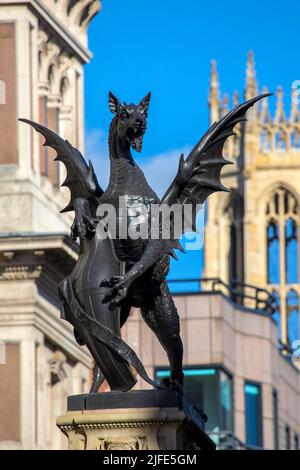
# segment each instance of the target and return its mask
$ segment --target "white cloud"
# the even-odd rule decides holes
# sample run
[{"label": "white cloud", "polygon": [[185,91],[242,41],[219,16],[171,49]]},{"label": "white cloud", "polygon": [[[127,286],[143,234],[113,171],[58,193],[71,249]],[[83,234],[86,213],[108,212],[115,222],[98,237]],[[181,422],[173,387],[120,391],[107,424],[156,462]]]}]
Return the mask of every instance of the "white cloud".
[{"label": "white cloud", "polygon": [[182,147],[184,148],[174,149],[152,156],[154,157],[147,158],[147,161],[143,164],[142,157],[139,163],[146,176],[149,183],[155,192],[161,197],[165,192],[169,186],[176,174],[178,168],[179,160],[181,153],[184,153],[185,157],[186,157],[189,151],[189,147]]},{"label": "white cloud", "polygon": [[[134,156],[138,164],[144,172],[148,182],[152,188],[159,196],[163,196],[169,185],[172,181],[177,172],[180,155],[183,152],[186,158],[190,148],[186,146],[178,149],[174,149],[152,156],[143,161],[143,155]],[[85,153],[86,159],[91,159],[93,163],[100,185],[104,188],[107,186],[109,178],[108,136],[106,132],[100,129],[93,129],[86,132]]]}]

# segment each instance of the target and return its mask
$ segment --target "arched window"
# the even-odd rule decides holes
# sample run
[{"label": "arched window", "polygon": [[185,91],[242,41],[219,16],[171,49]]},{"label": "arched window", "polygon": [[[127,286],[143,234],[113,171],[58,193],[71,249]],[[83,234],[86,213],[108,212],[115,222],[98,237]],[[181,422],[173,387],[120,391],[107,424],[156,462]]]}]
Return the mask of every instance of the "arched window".
[{"label": "arched window", "polygon": [[[266,238],[267,272],[267,282],[272,291],[276,293],[278,307],[273,315],[278,327],[278,334],[281,338],[283,344],[289,343],[295,336],[295,332],[299,326],[295,326],[298,318],[299,306],[298,298],[300,293],[298,259],[299,261],[299,225],[300,221],[299,206],[297,201],[294,195],[284,187],[279,187],[272,195],[266,205]],[[279,321],[282,316],[283,322]]]}]

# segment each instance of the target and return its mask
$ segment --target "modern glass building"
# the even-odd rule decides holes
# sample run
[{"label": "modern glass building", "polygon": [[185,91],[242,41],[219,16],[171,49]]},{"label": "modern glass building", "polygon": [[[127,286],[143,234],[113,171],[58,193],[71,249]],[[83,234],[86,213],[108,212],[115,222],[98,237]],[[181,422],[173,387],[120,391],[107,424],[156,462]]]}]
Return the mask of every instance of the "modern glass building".
[{"label": "modern glass building", "polygon": [[[242,305],[224,293],[220,284],[216,284],[213,290],[179,294],[173,295],[181,318],[181,334],[184,344],[184,371],[185,377],[184,390],[186,398],[197,408],[203,410],[208,417],[206,429],[217,444],[219,449],[275,449],[298,448],[300,429],[300,408],[299,371],[290,356],[285,355],[278,349],[277,326],[270,312],[266,309],[251,308]],[[136,309],[124,329],[124,337],[136,350],[150,375],[154,375],[157,381],[169,375],[168,363],[165,352],[140,316]],[[148,387],[141,380],[138,387]]]}]

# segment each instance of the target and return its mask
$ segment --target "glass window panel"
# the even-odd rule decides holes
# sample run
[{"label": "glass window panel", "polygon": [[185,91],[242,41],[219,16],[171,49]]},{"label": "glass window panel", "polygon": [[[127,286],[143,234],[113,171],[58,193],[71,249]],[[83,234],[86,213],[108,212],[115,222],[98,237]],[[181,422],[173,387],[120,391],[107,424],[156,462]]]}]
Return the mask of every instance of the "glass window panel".
[{"label": "glass window panel", "polygon": [[[198,408],[203,410],[209,418],[206,424],[206,430],[210,431],[218,427],[218,377],[217,370],[213,368],[193,369],[184,368],[185,379],[184,382],[184,392],[185,396],[189,402]],[[169,376],[169,370],[157,370],[156,375],[157,379]]]},{"label": "glass window panel", "polygon": [[253,446],[262,447],[262,421],[261,398],[261,388],[259,385],[251,383],[245,383],[245,408],[246,430],[246,445]]},{"label": "glass window panel", "polygon": [[230,377],[224,372],[220,370],[220,394],[221,416],[221,429],[224,430],[233,431],[233,420],[232,397],[232,381]]},{"label": "glass window panel", "polygon": [[[208,420],[205,427],[207,432],[226,430],[232,431],[233,417],[232,394],[232,387],[231,378],[221,370],[220,374],[217,368],[184,368],[184,373],[185,377],[184,384],[184,392],[185,396],[189,402],[198,408],[203,410],[208,417]],[[165,369],[158,369],[156,372],[156,379],[159,380],[169,376],[169,370]]]},{"label": "glass window panel", "polygon": [[295,220],[290,218],[286,221],[285,230],[285,236],[286,258],[286,282],[289,284],[294,283],[298,283],[298,249],[297,230],[297,226]]},{"label": "glass window panel", "polygon": [[279,246],[279,239],[278,226],[275,221],[271,221],[268,225],[267,230],[267,260],[268,284],[280,284],[280,269]]}]

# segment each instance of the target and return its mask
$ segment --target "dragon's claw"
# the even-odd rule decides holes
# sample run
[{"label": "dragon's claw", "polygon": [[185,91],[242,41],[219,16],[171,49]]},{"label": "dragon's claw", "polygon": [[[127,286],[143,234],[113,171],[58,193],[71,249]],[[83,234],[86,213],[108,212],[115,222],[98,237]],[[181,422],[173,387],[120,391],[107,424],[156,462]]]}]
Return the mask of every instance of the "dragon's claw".
[{"label": "dragon's claw", "polygon": [[112,277],[104,279],[101,283],[100,286],[103,287],[112,287],[114,286],[123,279],[124,279],[124,276],[118,275],[113,275]]},{"label": "dragon's claw", "polygon": [[130,284],[130,280],[126,276],[118,275],[113,276],[105,279],[101,282],[100,287],[111,287],[110,292],[105,298],[105,300],[110,302],[112,306],[121,304],[119,303],[126,298]]},{"label": "dragon's claw", "polygon": [[75,218],[72,225],[70,234],[71,238],[75,241],[79,237],[82,241],[87,237],[89,233],[94,233],[96,229],[98,220],[93,218],[91,214],[90,209],[88,202],[81,198],[77,198],[74,203],[75,214]]}]

